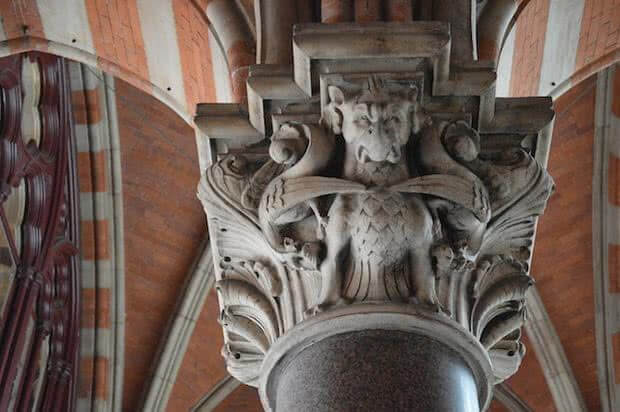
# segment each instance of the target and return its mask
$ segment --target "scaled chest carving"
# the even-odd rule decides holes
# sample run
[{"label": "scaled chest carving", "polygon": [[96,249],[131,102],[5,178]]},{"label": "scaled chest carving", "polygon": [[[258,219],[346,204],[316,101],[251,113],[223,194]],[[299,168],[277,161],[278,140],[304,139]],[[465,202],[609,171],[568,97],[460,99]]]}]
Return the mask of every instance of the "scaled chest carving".
[{"label": "scaled chest carving", "polygon": [[[346,231],[350,235],[349,252],[343,265],[345,269],[343,290],[342,294],[345,299],[363,301],[398,300],[407,301],[413,293],[411,274],[413,248],[428,251],[430,245],[432,222],[431,216],[422,200],[414,195],[406,195],[385,190],[380,190],[356,195],[346,195],[342,197],[343,210],[351,210],[346,216]],[[424,276],[433,276],[429,272]],[[335,203],[336,209],[340,203]],[[341,213],[337,208],[335,213]]]},{"label": "scaled chest carving", "polygon": [[404,195],[384,190],[380,190],[357,195],[343,195],[344,210],[351,208],[351,212],[347,217],[347,228],[351,235],[351,246],[358,257],[386,264],[393,264],[402,257],[402,250],[406,245],[416,243],[416,232],[423,232],[425,220],[430,218],[421,202],[415,202],[411,199],[406,199]]}]

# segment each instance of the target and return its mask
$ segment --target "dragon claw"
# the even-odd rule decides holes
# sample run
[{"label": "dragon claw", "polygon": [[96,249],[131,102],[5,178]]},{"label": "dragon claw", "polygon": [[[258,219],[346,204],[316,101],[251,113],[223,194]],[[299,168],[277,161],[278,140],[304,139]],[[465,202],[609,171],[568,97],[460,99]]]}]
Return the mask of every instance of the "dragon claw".
[{"label": "dragon claw", "polygon": [[305,311],[306,318],[310,317],[315,316],[328,310],[339,306],[350,305],[352,302],[352,300],[342,297],[341,297],[334,301],[330,301],[318,304],[310,308]]}]

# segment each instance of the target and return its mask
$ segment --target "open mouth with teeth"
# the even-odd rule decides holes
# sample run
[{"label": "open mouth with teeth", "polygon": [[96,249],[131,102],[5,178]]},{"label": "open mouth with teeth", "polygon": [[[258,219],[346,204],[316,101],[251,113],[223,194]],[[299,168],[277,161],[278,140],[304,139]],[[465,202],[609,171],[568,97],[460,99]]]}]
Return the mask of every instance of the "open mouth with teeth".
[{"label": "open mouth with teeth", "polygon": [[368,149],[364,146],[360,145],[357,149],[356,155],[357,159],[360,163],[377,162],[384,162],[395,163],[399,162],[400,158],[400,149],[397,147],[392,147],[392,149],[381,156],[372,156]]}]

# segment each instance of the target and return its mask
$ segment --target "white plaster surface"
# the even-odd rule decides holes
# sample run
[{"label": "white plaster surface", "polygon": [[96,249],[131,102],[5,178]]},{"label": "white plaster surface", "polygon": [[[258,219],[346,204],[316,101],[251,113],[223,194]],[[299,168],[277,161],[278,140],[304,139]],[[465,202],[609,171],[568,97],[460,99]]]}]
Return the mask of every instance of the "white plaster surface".
[{"label": "white plaster surface", "polygon": [[515,42],[515,31],[513,27],[504,44],[498,63],[497,70],[497,75],[496,92],[498,97],[510,97],[510,85]]},{"label": "white plaster surface", "polygon": [[83,1],[69,0],[36,0],[44,31],[47,39],[79,48],[91,53],[95,52],[85,4]]},{"label": "white plaster surface", "polygon": [[584,0],[551,0],[549,12],[539,87],[539,95],[548,95],[554,89],[572,75],[574,71],[582,17],[584,6]]},{"label": "white plaster surface", "polygon": [[171,2],[167,0],[137,0],[139,14],[144,42],[150,81],[159,88],[171,96],[185,108],[186,103],[180,57],[173,11]]},{"label": "white plaster surface", "polygon": [[0,19],[0,41],[3,41],[7,39],[2,19]]},{"label": "white plaster surface", "polygon": [[209,45],[211,52],[211,56],[216,96],[216,101],[219,103],[227,103],[232,102],[231,91],[230,77],[226,59],[223,53],[220,43],[218,43],[216,35],[210,30],[209,33]]}]

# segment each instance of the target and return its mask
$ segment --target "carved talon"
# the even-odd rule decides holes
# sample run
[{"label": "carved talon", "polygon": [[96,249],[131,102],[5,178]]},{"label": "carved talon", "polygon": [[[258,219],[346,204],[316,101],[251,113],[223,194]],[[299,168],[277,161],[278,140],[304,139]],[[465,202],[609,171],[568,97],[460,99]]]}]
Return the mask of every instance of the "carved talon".
[{"label": "carved talon", "polygon": [[317,221],[317,230],[316,234],[318,239],[321,240],[325,239],[326,235],[327,219],[323,217],[318,209],[318,205],[316,200],[308,201],[308,205],[311,209]]},{"label": "carved talon", "polygon": [[301,250],[301,255],[304,261],[310,266],[314,268],[318,268],[319,261],[319,257],[321,246],[319,243],[305,243]]},{"label": "carved talon", "polygon": [[327,219],[320,216],[317,216],[317,238],[320,240],[324,240],[326,237],[326,233],[327,223],[328,225]]},{"label": "carved talon", "polygon": [[327,309],[321,306],[323,305],[317,305],[315,306],[307,309],[304,313],[306,319],[317,315],[325,311]]},{"label": "carved talon", "polygon": [[437,313],[447,313],[440,303],[438,298],[435,292],[428,294],[425,293],[420,295],[414,296],[409,296],[409,301],[410,303],[428,308]]},{"label": "carved talon", "polygon": [[447,244],[438,244],[432,248],[431,253],[433,266],[434,268],[435,274],[438,278],[443,277],[448,275],[451,267],[455,259],[454,252],[451,247]]},{"label": "carved talon", "polygon": [[444,311],[441,305],[437,302],[433,303],[430,303],[428,304],[430,308],[431,308],[433,312],[440,314],[440,313],[444,313]]},{"label": "carved talon", "polygon": [[451,315],[449,311],[443,308],[441,304],[436,300],[423,300],[414,296],[409,298],[409,302],[413,304],[421,306],[427,308],[436,313],[444,314],[450,317]]},{"label": "carved talon", "polygon": [[334,301],[326,302],[314,306],[306,310],[305,313],[306,318],[310,317],[315,316],[326,311],[339,306],[350,305],[353,300],[342,297]]},{"label": "carved talon", "polygon": [[288,252],[292,252],[296,250],[297,249],[296,244],[296,242],[292,239],[288,237],[284,237],[283,240],[283,244],[284,250]]}]

